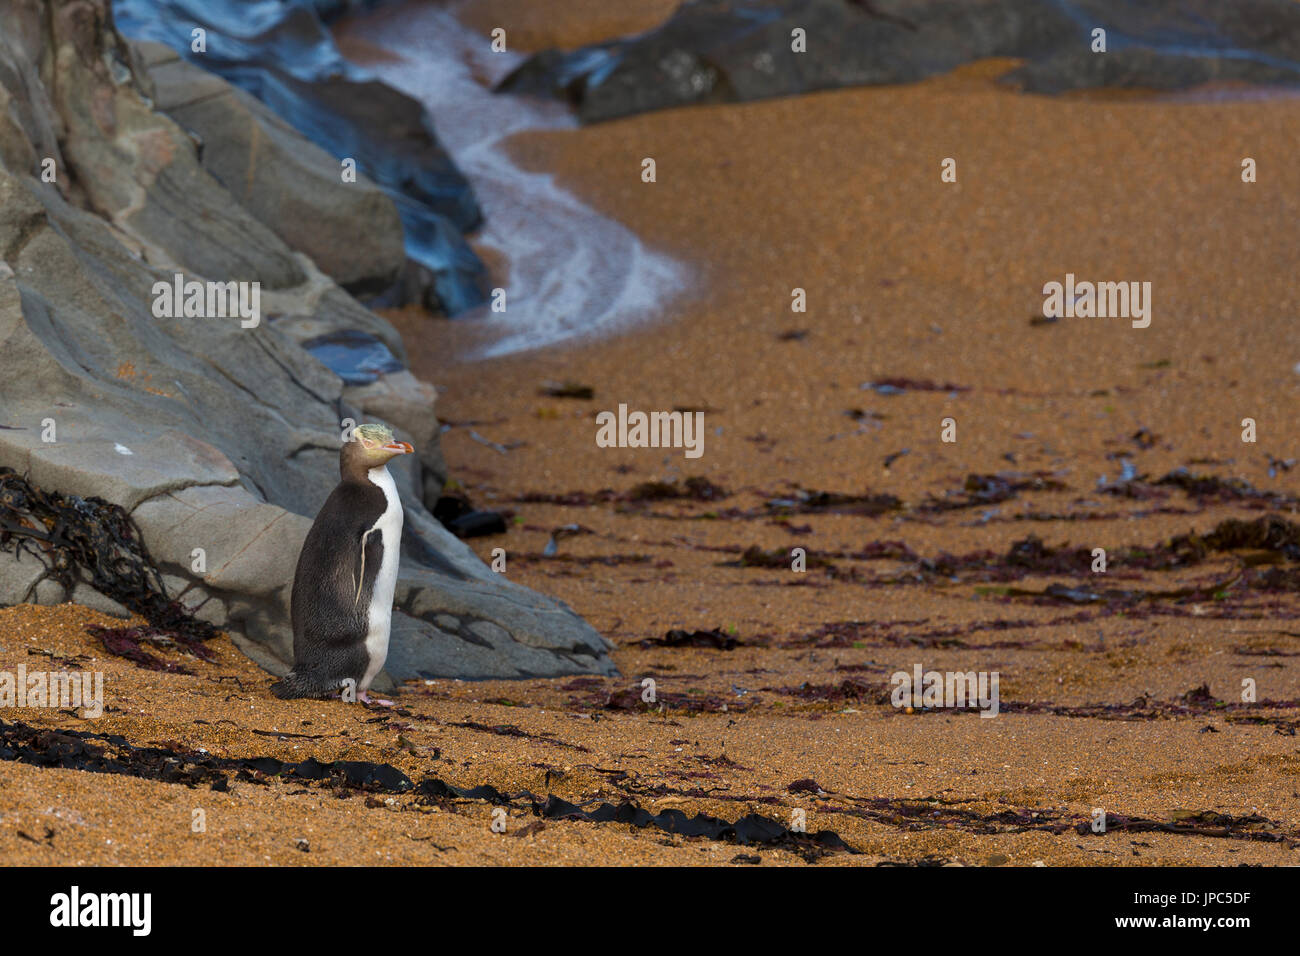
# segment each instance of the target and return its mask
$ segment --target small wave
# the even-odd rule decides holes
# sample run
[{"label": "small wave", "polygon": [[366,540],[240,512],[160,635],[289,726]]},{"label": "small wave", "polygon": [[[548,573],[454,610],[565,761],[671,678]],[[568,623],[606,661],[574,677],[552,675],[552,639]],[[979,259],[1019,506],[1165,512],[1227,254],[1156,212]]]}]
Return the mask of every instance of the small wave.
[{"label": "small wave", "polygon": [[504,140],[525,130],[574,129],[576,121],[564,105],[492,93],[489,85],[523,59],[515,53],[491,53],[488,40],[464,27],[451,12],[437,8],[405,6],[400,13],[381,10],[345,24],[339,32],[400,57],[367,62],[366,68],[387,83],[422,101],[434,120],[438,137],[472,184],[486,219],[476,238],[507,259],[506,313],[494,313],[486,306],[465,316],[490,331],[492,343],[475,351],[468,359],[495,357],[610,332],[655,316],[688,280],[684,266],[671,258],[647,248],[629,229],[595,211],[558,186],[550,174],[523,171],[509,159]]}]

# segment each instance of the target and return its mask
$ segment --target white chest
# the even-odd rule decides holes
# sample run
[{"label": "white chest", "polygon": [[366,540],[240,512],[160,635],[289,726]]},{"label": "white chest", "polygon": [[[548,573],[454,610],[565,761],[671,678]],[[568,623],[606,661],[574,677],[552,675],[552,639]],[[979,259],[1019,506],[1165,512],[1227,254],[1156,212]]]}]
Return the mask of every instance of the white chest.
[{"label": "white chest", "polygon": [[388,652],[393,600],[399,564],[403,509],[393,477],[383,466],[368,471],[369,480],[384,492],[386,508],[369,531],[366,540],[377,534],[382,539],[382,559],[375,579],[368,611],[368,629],[365,640],[369,663],[358,691],[366,691],[383,666]]}]

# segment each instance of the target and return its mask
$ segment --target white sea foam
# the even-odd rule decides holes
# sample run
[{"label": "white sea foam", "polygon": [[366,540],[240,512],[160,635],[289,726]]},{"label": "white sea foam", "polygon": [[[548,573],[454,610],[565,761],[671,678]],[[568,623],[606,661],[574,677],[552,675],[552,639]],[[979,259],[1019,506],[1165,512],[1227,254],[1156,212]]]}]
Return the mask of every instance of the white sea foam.
[{"label": "white sea foam", "polygon": [[[488,39],[467,29],[446,9],[407,5],[398,10],[381,9],[347,26],[344,32],[401,58],[364,64],[367,70],[422,102],[432,115],[437,135],[474,187],[486,221],[476,238],[503,254],[508,264],[505,313],[492,313],[486,306],[468,318],[493,331],[491,342],[469,358],[488,358],[613,331],[657,315],[688,280],[685,267],[668,256],[649,249],[627,228],[594,210],[558,186],[551,175],[522,170],[509,158],[503,141],[525,130],[574,128],[577,123],[566,105],[507,94],[492,94],[490,86],[522,60],[520,54],[491,52]],[[633,165],[626,174],[639,177],[639,165]]]}]

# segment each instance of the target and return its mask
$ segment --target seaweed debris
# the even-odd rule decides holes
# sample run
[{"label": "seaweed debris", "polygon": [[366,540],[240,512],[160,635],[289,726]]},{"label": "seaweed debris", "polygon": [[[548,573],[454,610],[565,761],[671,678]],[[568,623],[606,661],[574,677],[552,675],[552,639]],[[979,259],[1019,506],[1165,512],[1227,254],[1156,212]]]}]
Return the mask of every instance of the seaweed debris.
[{"label": "seaweed debris", "polygon": [[846,843],[835,831],[823,830],[812,833],[795,832],[777,821],[759,814],[750,813],[733,822],[702,813],[690,817],[673,807],[654,814],[627,800],[616,806],[604,801],[589,811],[551,794],[545,803],[534,803],[533,811],[544,818],[623,823],[639,828],[654,827],[669,833],[690,837],[704,837],[717,841],[787,848],[799,854],[810,863],[830,852],[838,851],[856,854],[860,852]]},{"label": "seaweed debris", "polygon": [[62,586],[67,598],[83,579],[96,590],[147,620],[149,627],[89,628],[89,632],[103,642],[105,649],[144,668],[185,672],[180,665],[165,663],[143,649],[142,644],[175,647],[196,658],[211,662],[213,654],[202,644],[220,632],[213,624],[194,618],[193,610],[168,596],[162,578],[143,541],[139,528],[125,509],[99,498],[44,491],[11,469],[0,466],[0,549],[35,558],[46,569],[22,597],[29,599],[40,582],[49,578]]},{"label": "seaweed debris", "polygon": [[670,629],[662,638],[649,638],[639,642],[641,647],[698,647],[731,650],[743,643],[738,638],[718,628],[689,631],[682,629]]}]

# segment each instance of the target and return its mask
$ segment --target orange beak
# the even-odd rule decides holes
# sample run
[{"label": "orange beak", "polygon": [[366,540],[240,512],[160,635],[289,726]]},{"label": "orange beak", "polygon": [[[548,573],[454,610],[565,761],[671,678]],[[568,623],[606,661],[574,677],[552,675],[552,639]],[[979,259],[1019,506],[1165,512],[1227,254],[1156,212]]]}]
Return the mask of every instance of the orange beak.
[{"label": "orange beak", "polygon": [[385,450],[400,454],[406,454],[413,453],[414,449],[412,445],[404,441],[395,440],[383,446]]}]

